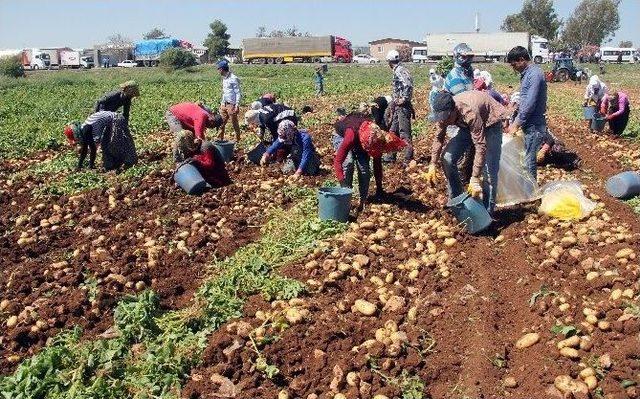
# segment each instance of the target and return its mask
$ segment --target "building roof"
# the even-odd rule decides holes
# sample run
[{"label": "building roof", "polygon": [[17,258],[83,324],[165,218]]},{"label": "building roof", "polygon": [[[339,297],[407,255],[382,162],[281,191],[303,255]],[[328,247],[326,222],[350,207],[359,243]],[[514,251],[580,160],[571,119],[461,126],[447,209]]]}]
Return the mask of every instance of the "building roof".
[{"label": "building roof", "polygon": [[408,40],[392,38],[382,38],[384,39],[380,39],[369,42],[370,45],[374,45],[379,44],[392,42],[404,44],[412,46],[419,46],[424,44],[425,43]]}]

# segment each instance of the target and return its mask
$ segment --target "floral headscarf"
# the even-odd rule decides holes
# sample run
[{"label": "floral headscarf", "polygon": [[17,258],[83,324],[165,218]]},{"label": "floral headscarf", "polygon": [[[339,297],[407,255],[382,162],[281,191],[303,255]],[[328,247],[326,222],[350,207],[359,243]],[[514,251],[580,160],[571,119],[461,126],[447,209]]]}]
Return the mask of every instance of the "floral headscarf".
[{"label": "floral headscarf", "polygon": [[293,143],[295,135],[297,131],[296,125],[290,120],[285,120],[279,123],[277,131],[278,135],[278,140],[287,145],[291,145]]},{"label": "floral headscarf", "polygon": [[177,162],[181,162],[188,158],[192,157],[199,150],[199,146],[196,140],[194,132],[187,130],[181,130],[177,134],[173,144],[173,150],[175,159]]}]

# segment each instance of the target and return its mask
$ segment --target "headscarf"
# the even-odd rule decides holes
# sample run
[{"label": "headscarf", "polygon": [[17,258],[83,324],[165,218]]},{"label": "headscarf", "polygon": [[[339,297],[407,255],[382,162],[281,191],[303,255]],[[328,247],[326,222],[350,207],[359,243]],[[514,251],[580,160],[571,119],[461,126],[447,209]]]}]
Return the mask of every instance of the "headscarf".
[{"label": "headscarf", "polygon": [[77,142],[81,141],[81,126],[80,122],[76,121],[72,121],[65,125],[63,132],[67,139],[69,144],[73,145]]},{"label": "headscarf", "polygon": [[430,78],[429,76],[431,87],[432,85],[432,89],[438,90],[442,90],[444,86],[444,80],[442,76],[438,75],[434,69],[432,68],[430,71]]},{"label": "headscarf", "polygon": [[370,114],[370,111],[371,105],[365,102],[361,102],[358,107],[358,112],[366,115]]},{"label": "headscarf", "polygon": [[473,73],[473,77],[474,79],[478,79],[481,75],[481,71],[480,70],[476,68],[477,69],[474,69]]},{"label": "headscarf", "polygon": [[247,124],[258,125],[260,124],[260,120],[259,115],[260,115],[260,111],[255,109],[249,109],[245,114],[245,120]]},{"label": "headscarf", "polygon": [[484,70],[480,72],[480,78],[482,78],[487,87],[487,88],[491,88],[492,86],[493,81],[490,72]]},{"label": "headscarf", "polygon": [[296,125],[292,121],[288,120],[284,120],[279,123],[277,130],[278,136],[278,140],[283,143],[287,145],[292,145],[297,131]]},{"label": "headscarf", "polygon": [[196,142],[195,133],[191,131],[187,130],[181,130],[177,134],[173,144],[173,150],[175,159],[180,162],[184,160],[193,156],[193,154],[197,153],[199,149],[199,146]]},{"label": "headscarf", "polygon": [[266,93],[261,97],[266,100],[267,100],[269,104],[272,104],[276,102],[276,98],[275,94],[271,93]]},{"label": "headscarf", "polygon": [[600,87],[602,83],[598,76],[596,75],[592,75],[589,80],[589,86],[593,88],[594,87]]},{"label": "headscarf", "polygon": [[124,93],[130,97],[136,97],[140,95],[138,84],[133,80],[130,80],[120,84],[120,87]]},{"label": "headscarf", "polygon": [[260,101],[255,101],[251,103],[250,108],[252,110],[258,110],[262,108],[262,105]]}]

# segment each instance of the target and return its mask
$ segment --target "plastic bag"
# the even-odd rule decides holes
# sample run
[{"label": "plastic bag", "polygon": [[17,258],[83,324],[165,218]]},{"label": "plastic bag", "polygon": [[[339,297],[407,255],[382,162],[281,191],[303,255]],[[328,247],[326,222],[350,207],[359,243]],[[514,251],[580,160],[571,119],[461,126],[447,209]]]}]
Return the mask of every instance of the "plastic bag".
[{"label": "plastic bag", "polygon": [[569,220],[573,219],[578,220],[586,217],[596,208],[596,203],[584,196],[580,182],[576,181],[556,181],[545,184],[540,190],[542,194],[542,202],[539,211],[542,213],[561,220]]},{"label": "plastic bag", "polygon": [[524,165],[524,141],[522,136],[503,135],[502,148],[498,178],[497,197],[496,202],[497,206],[511,206],[522,203],[533,201],[540,198],[537,182],[531,175]]}]

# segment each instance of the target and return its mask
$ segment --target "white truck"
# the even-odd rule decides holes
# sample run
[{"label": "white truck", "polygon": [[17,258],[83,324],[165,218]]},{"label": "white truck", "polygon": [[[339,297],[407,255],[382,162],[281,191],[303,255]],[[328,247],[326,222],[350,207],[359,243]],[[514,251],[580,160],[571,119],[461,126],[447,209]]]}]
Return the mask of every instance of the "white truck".
[{"label": "white truck", "polygon": [[425,37],[425,41],[429,60],[438,60],[445,56],[451,56],[455,46],[460,43],[465,43],[469,45],[474,52],[476,61],[505,61],[508,51],[515,46],[521,46],[529,49],[533,61],[537,63],[549,62],[548,40],[538,36],[531,35],[527,32],[505,32],[485,33],[469,32],[467,33],[457,33],[429,34]]},{"label": "white truck", "polygon": [[40,69],[46,69],[50,68],[50,56],[45,52],[35,48],[30,49],[24,49],[21,53],[21,58],[24,69],[31,69],[35,70]]},{"label": "white truck", "polygon": [[90,68],[94,66],[93,59],[91,56],[81,56],[81,51],[71,50],[64,50],[60,52],[60,68],[82,68],[86,69]]},{"label": "white truck", "polygon": [[424,63],[428,62],[429,58],[428,57],[428,48],[424,46],[419,46],[417,47],[413,47],[412,50],[411,59],[412,57],[412,62],[417,63]]}]

